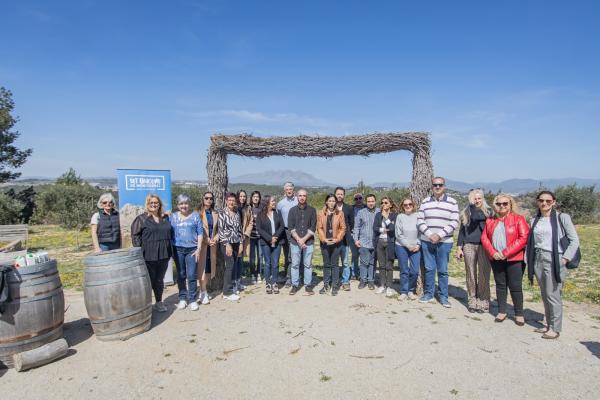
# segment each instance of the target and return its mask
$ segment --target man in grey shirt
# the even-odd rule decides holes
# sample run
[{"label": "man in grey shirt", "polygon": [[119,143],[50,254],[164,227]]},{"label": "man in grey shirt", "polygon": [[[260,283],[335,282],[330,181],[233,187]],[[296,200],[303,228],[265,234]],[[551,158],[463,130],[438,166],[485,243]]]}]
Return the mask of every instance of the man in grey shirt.
[{"label": "man in grey shirt", "polygon": [[291,208],[288,217],[288,226],[291,236],[290,250],[292,262],[291,274],[292,286],[289,294],[293,295],[299,290],[300,278],[300,265],[301,259],[303,259],[304,273],[304,281],[305,289],[307,294],[313,294],[312,281],[312,258],[314,247],[314,237],[316,229],[317,219],[316,209],[307,204],[307,194],[306,190],[299,190],[297,194],[298,200],[298,205]]},{"label": "man in grey shirt", "polygon": [[367,284],[370,290],[374,290],[374,273],[375,251],[373,241],[374,230],[373,228],[375,216],[379,209],[375,207],[376,203],[376,196],[372,194],[366,195],[366,208],[362,208],[356,215],[353,233],[353,237],[355,244],[359,251],[360,260],[360,282],[358,288],[363,289]]}]

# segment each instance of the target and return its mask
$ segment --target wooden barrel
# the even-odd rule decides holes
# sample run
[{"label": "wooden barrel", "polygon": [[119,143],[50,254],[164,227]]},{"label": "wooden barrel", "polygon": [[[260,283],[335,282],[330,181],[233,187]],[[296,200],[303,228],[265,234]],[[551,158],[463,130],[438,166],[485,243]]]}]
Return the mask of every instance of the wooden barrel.
[{"label": "wooden barrel", "polygon": [[150,280],[142,253],[140,248],[132,248],[107,251],[85,257],[84,294],[85,304],[90,321],[97,338],[102,341],[117,340],[124,340],[148,330],[151,324],[152,308],[152,300]]},{"label": "wooden barrel", "polygon": [[0,367],[13,368],[12,355],[40,347],[63,337],[64,309],[64,296],[60,279],[57,268],[56,259],[47,262],[19,268],[13,268],[8,274],[8,282],[10,297],[10,302],[5,305],[4,311],[0,316]]}]

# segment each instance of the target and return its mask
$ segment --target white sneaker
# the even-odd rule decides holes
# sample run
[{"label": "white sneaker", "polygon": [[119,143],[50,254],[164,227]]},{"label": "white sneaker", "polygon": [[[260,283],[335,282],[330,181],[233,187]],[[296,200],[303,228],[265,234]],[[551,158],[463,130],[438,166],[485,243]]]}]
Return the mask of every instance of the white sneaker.
[{"label": "white sneaker", "polygon": [[198,303],[194,301],[189,304],[189,307],[192,312],[193,311],[197,311],[199,308]]},{"label": "white sneaker", "polygon": [[389,288],[387,288],[385,293],[386,297],[391,297],[395,294],[394,293],[393,289]]},{"label": "white sneaker", "polygon": [[234,281],[232,290],[234,294],[239,295],[239,293],[240,293],[238,288],[237,281]]},{"label": "white sneaker", "polygon": [[237,287],[239,291],[244,291],[242,290],[246,289],[246,286],[241,283],[241,281],[238,281],[237,286]]},{"label": "white sneaker", "polygon": [[257,285],[258,284],[261,284],[263,281],[261,277],[262,276],[258,276],[256,280]]},{"label": "white sneaker", "polygon": [[375,293],[377,294],[381,294],[385,292],[385,288],[382,286],[381,286],[378,288],[377,289]]},{"label": "white sneaker", "polygon": [[408,295],[408,299],[412,301],[417,300],[418,298],[413,292],[409,292]]},{"label": "white sneaker", "polygon": [[157,312],[166,312],[167,310],[167,308],[162,301],[160,302],[155,303],[155,308]]},{"label": "white sneaker", "polygon": [[188,303],[184,300],[180,300],[176,307],[177,309],[181,310],[186,308],[187,304]]},{"label": "white sneaker", "polygon": [[406,294],[401,294],[398,299],[400,301],[404,301],[408,299],[410,297]]},{"label": "white sneaker", "polygon": [[257,277],[252,277],[252,285],[256,285],[258,282],[258,281]]},{"label": "white sneaker", "polygon": [[223,296],[224,299],[227,300],[232,301],[236,301],[240,300],[240,296],[236,295],[238,294],[233,293],[233,294],[227,296]]},{"label": "white sneaker", "polygon": [[206,305],[210,303],[210,301],[209,296],[207,292],[202,292],[200,297],[200,301],[202,305]]}]

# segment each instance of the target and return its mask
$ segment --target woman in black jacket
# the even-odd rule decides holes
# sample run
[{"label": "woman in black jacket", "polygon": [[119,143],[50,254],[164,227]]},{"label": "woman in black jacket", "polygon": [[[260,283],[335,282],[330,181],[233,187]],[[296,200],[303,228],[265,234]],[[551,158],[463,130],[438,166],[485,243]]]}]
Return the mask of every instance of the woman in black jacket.
[{"label": "woman in black jacket", "polygon": [[262,209],[258,216],[256,223],[256,228],[260,238],[260,244],[265,263],[264,268],[264,275],[266,282],[266,292],[269,294],[273,293],[278,294],[279,290],[277,283],[278,272],[280,252],[285,236],[284,232],[285,228],[281,215],[276,208],[277,203],[275,196],[266,196],[262,202]]},{"label": "woman in black jacket", "polygon": [[395,258],[395,223],[397,215],[396,207],[392,199],[385,195],[381,200],[381,209],[376,213],[373,226],[373,244],[376,251],[377,262],[379,267],[380,282],[380,286],[376,292],[380,294],[385,292],[387,298],[395,294],[391,288],[393,279],[393,269]]},{"label": "woman in black jacket", "polygon": [[145,212],[137,217],[133,222],[131,228],[132,243],[134,247],[141,247],[148,271],[152,288],[155,296],[155,309],[159,312],[166,312],[167,308],[162,301],[162,297],[164,286],[164,278],[167,268],[169,260],[172,255],[172,228],[168,216],[163,213],[163,204],[160,198],[154,194],[150,194],[146,197],[145,206]]}]

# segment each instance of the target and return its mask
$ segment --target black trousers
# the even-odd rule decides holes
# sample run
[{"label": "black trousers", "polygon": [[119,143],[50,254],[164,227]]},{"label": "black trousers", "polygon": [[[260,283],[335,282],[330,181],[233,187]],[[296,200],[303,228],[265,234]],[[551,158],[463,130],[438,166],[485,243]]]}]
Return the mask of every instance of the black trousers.
[{"label": "black trousers", "polygon": [[145,261],[150,279],[152,289],[155,297],[155,301],[158,302],[162,301],[162,297],[164,288],[164,278],[168,265],[169,259],[162,259],[164,260],[150,261]]},{"label": "black trousers", "polygon": [[238,255],[240,243],[231,243],[232,249],[232,255],[227,257],[226,250],[226,243],[220,243],[220,248],[224,258],[224,270],[223,291],[223,295],[227,296],[233,293],[232,279],[232,275],[234,266],[238,259]]},{"label": "black trousers", "polygon": [[325,285],[331,284],[332,287],[337,288],[339,285],[339,260],[341,248],[341,244],[339,243],[333,245],[321,245],[321,249],[323,260],[323,281]]},{"label": "black trousers", "polygon": [[523,300],[522,281],[524,269],[524,265],[522,261],[509,262],[505,260],[491,260],[492,269],[495,281],[498,306],[498,313],[506,313],[507,297],[507,287],[510,292],[514,308],[515,316],[523,316]]},{"label": "black trousers", "polygon": [[376,252],[377,258],[377,262],[379,267],[379,271],[380,285],[386,288],[391,288],[393,280],[393,271],[394,259],[391,260],[388,258],[387,247],[395,244],[388,244],[387,240],[382,240],[381,237],[378,241]]}]

